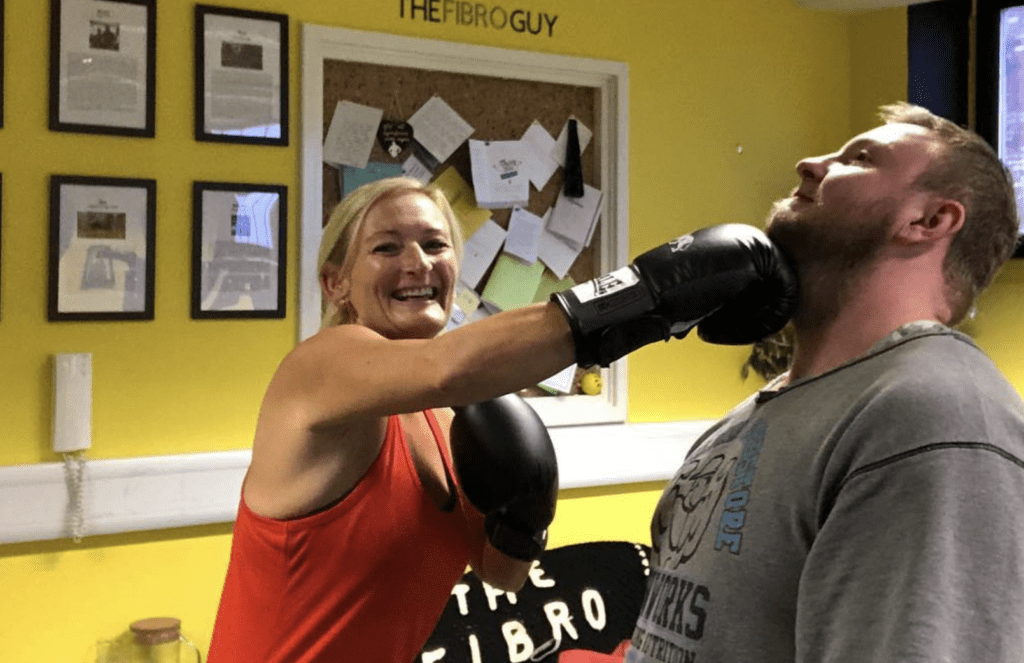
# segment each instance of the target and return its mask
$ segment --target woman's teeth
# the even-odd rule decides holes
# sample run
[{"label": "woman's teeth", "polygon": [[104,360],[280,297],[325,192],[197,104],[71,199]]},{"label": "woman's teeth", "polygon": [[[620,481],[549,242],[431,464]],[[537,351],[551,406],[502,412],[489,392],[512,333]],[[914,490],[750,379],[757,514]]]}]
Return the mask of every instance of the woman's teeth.
[{"label": "woman's teeth", "polygon": [[412,298],[434,298],[437,294],[437,289],[432,287],[405,289],[397,291],[393,294],[393,297],[402,301]]}]

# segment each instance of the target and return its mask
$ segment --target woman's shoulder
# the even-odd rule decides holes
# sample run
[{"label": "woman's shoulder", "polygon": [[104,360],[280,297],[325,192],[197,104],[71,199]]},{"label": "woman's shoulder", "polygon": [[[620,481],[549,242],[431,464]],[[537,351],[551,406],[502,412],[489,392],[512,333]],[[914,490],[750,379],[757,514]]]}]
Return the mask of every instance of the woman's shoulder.
[{"label": "woman's shoulder", "polygon": [[287,356],[301,355],[323,351],[331,351],[337,348],[339,344],[350,344],[379,343],[386,342],[387,339],[368,327],[357,324],[343,324],[323,328],[311,336],[299,342]]},{"label": "woman's shoulder", "polygon": [[[277,367],[270,381],[264,399],[264,407],[300,410],[321,393],[324,386],[337,393],[338,382],[347,382],[355,366],[372,355],[366,349],[370,344],[379,343],[387,340],[368,328],[359,325],[349,324],[326,328],[299,343],[286,354]],[[302,411],[294,411],[292,415],[302,419]]]}]

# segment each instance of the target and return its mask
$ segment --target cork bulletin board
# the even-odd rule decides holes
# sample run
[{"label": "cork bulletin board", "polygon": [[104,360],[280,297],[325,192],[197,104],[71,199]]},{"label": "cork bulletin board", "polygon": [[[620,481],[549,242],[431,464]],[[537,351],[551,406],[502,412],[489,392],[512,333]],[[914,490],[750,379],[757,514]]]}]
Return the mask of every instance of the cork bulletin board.
[{"label": "cork bulletin board", "polygon": [[[346,101],[383,110],[383,119],[406,121],[433,96],[438,96],[473,128],[473,140],[519,140],[535,120],[557,139],[568,119],[573,119],[594,133],[580,156],[584,183],[602,191],[598,224],[589,245],[581,252],[567,274],[579,283],[627,263],[626,230],[628,226],[627,169],[627,112],[628,69],[622,63],[547,55],[318,26],[303,25],[302,160],[303,195],[300,291],[300,340],[314,334],[319,326],[321,301],[316,272],[316,258],[322,226],[341,196],[343,171],[323,161],[323,143],[338,103]],[[600,395],[541,396],[542,391],[531,392],[531,403],[548,425],[625,421],[625,360],[601,371],[604,387]],[[554,205],[564,185],[564,169],[559,167],[541,191],[531,185],[526,210],[541,217]],[[470,187],[473,183],[468,143],[463,143],[444,163],[429,164],[435,177],[453,167]],[[410,146],[394,157],[375,141],[368,162],[400,166],[416,149]],[[492,209],[492,221],[507,229],[512,208]]]},{"label": "cork bulletin board", "polygon": [[[344,100],[384,110],[385,119],[406,120],[433,96],[438,95],[475,129],[472,138],[482,140],[519,140],[535,119],[553,136],[557,138],[568,118],[575,118],[586,127],[593,128],[600,117],[600,90],[594,87],[503,78],[494,76],[391,66],[347,60],[328,59],[323,62],[323,116],[322,131],[326,134],[337,103]],[[564,181],[564,170],[559,168],[541,192],[530,186],[530,201],[527,210],[541,217],[555,203]],[[599,276],[600,234],[595,232],[594,240],[582,252],[568,274],[578,283]],[[323,225],[341,196],[338,169],[323,163]],[[601,190],[600,149],[594,138],[581,156],[584,182]],[[455,168],[467,183],[472,182],[468,143],[464,143],[453,155],[434,170],[435,176],[450,166]],[[413,151],[412,147],[392,158],[379,142],[374,142],[369,162],[401,164]],[[511,208],[493,209],[492,220],[507,230]]]}]

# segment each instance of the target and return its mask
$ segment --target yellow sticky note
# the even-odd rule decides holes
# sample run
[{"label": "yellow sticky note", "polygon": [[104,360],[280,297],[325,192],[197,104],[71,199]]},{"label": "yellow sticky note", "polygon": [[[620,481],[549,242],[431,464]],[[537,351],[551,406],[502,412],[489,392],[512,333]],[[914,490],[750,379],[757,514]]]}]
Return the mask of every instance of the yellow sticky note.
[{"label": "yellow sticky note", "polygon": [[456,289],[454,299],[459,308],[468,315],[476,311],[480,304],[480,299],[474,290],[464,287],[460,285]]},{"label": "yellow sticky note", "polygon": [[454,167],[447,167],[428,187],[440,190],[446,197],[460,223],[465,237],[470,236],[492,216],[491,211],[478,207],[472,187],[466,182]]},{"label": "yellow sticky note", "polygon": [[481,298],[505,310],[519,308],[532,303],[543,275],[544,265],[539,260],[531,265],[527,265],[506,253],[502,253],[498,258]]},{"label": "yellow sticky note", "polygon": [[471,188],[454,167],[449,167],[434,179],[428,188],[440,190],[445,195],[449,202],[454,207],[463,203],[467,197],[471,199],[473,207],[477,205]]},{"label": "yellow sticky note", "polygon": [[487,221],[492,218],[492,213],[488,210],[476,207],[471,208],[464,207],[452,208],[460,222],[464,236],[470,236],[477,230]]}]

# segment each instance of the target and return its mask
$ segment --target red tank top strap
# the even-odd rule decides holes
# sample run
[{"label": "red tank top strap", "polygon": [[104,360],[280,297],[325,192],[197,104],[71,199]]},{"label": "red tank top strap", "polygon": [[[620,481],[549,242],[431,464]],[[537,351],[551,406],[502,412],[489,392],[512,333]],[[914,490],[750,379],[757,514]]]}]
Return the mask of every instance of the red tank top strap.
[{"label": "red tank top strap", "polygon": [[431,409],[426,409],[424,413],[434,437],[446,468],[446,469],[451,470],[451,460],[449,456],[447,445],[445,443],[445,438],[436,417]]},{"label": "red tank top strap", "polygon": [[446,481],[450,494],[450,498],[447,504],[442,507],[443,512],[452,510],[458,500],[458,485],[443,433],[440,427],[440,425],[431,409],[426,409],[424,413],[442,458]]}]

